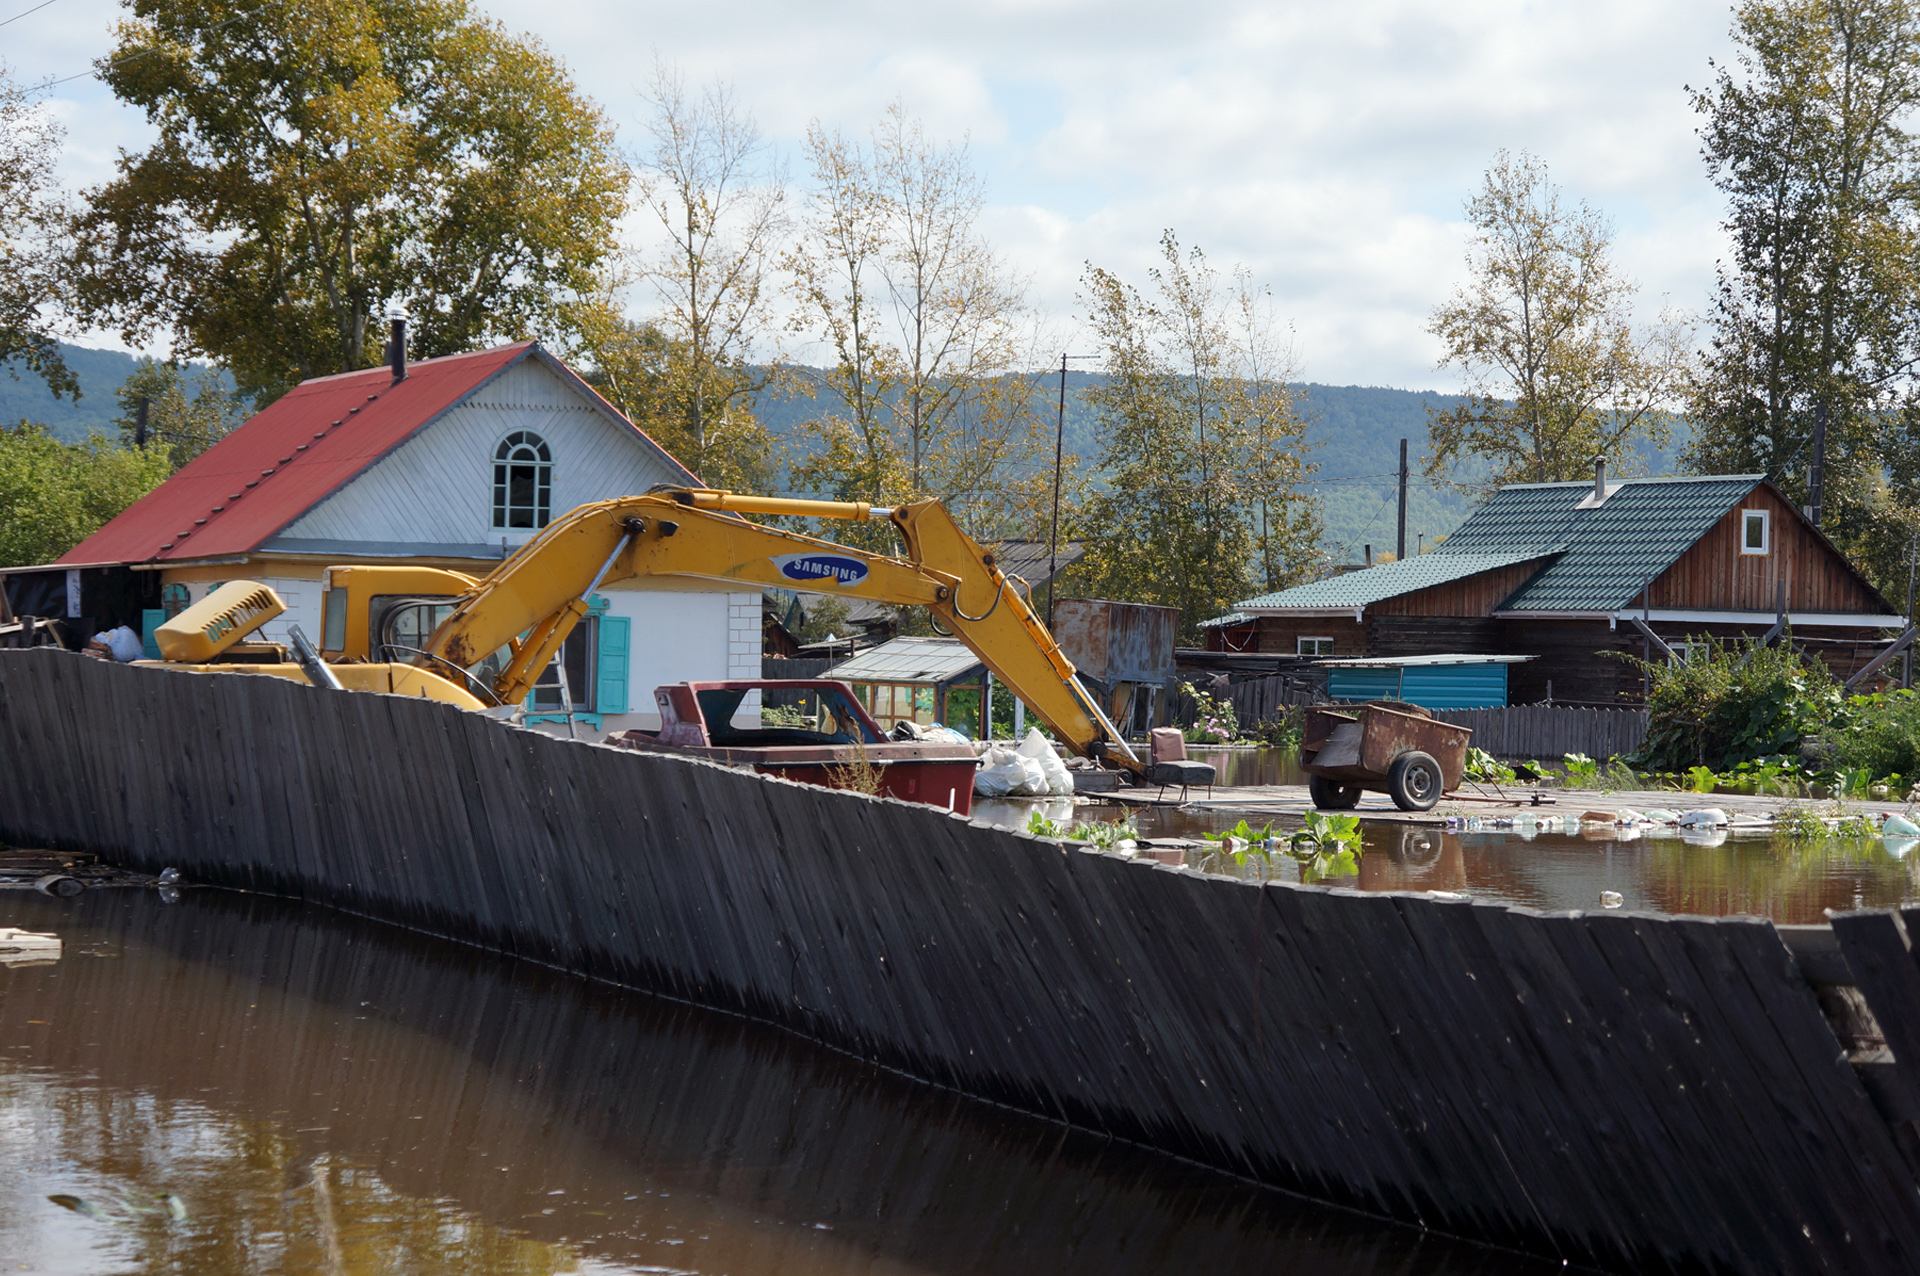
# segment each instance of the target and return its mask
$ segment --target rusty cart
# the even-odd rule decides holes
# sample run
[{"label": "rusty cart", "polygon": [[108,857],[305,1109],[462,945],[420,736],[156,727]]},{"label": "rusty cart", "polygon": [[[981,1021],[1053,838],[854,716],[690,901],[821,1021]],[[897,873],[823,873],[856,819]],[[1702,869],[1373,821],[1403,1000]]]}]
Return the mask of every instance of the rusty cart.
[{"label": "rusty cart", "polygon": [[1377,701],[1353,706],[1309,708],[1306,715],[1301,761],[1309,776],[1309,791],[1316,808],[1350,810],[1365,790],[1385,792],[1404,811],[1429,811],[1445,792],[1458,788],[1463,781],[1471,729],[1437,721],[1421,707],[1397,702]]}]

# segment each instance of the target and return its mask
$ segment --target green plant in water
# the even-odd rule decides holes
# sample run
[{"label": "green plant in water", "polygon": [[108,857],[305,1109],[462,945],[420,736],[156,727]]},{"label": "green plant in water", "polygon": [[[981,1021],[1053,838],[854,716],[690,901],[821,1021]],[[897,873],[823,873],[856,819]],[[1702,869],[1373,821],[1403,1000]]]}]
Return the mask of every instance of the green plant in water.
[{"label": "green plant in water", "polygon": [[1686,792],[1708,794],[1714,791],[1719,781],[1719,775],[1710,768],[1702,766],[1694,766],[1687,769],[1682,776],[1681,788]]},{"label": "green plant in water", "polygon": [[1563,766],[1569,787],[1593,787],[1598,783],[1600,772],[1600,764],[1583,753],[1568,753],[1563,756]]},{"label": "green plant in water", "polygon": [[1517,774],[1514,769],[1501,762],[1485,750],[1470,746],[1467,751],[1464,770],[1467,779],[1485,783],[1510,784],[1517,782]]},{"label": "green plant in water", "polygon": [[1069,836],[1070,824],[1053,821],[1038,810],[1034,810],[1030,815],[1025,830],[1036,836],[1064,840]]},{"label": "green plant in water", "polygon": [[1086,841],[1103,850],[1115,850],[1120,842],[1138,840],[1139,833],[1131,815],[1121,820],[1110,822],[1081,822],[1076,825],[1071,836],[1076,840]]}]

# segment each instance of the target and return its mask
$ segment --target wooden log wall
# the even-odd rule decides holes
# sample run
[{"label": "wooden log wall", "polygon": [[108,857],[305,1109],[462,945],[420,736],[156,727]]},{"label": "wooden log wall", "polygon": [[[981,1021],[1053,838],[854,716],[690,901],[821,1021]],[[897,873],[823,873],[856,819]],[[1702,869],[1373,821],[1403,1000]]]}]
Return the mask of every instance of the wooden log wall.
[{"label": "wooden log wall", "polygon": [[0,838],[96,850],[136,866],[305,899],[759,1018],[940,1085],[1280,1186],[1424,1226],[1617,1270],[1907,1273],[1920,1268],[1920,1192],[1888,1121],[1851,1067],[1811,988],[1768,921],[1540,912],[1455,900],[1211,877],[978,825],[931,809],[758,778],[707,764],[555,739],[423,700],[319,690],[266,677],[193,675],[40,650],[0,653]]},{"label": "wooden log wall", "polygon": [[1478,710],[1451,710],[1435,715],[1441,719],[1474,729],[1473,744],[1499,757],[1558,762],[1566,753],[1582,753],[1599,761],[1634,751],[1643,741],[1649,726],[1649,714],[1643,709],[1608,709],[1545,705],[1526,705]]}]

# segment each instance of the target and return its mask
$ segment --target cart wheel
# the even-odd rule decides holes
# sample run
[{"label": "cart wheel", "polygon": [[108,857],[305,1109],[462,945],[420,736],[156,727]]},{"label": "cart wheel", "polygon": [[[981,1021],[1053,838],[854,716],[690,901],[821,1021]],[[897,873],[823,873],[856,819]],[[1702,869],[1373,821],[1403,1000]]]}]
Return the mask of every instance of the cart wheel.
[{"label": "cart wheel", "polygon": [[1437,805],[1444,783],[1439,765],[1431,755],[1418,751],[1409,751],[1396,757],[1389,767],[1387,778],[1388,791],[1396,805],[1403,811],[1426,811]]},{"label": "cart wheel", "polygon": [[1309,775],[1308,780],[1309,793],[1314,806],[1319,809],[1336,810],[1347,810],[1356,806],[1363,790],[1356,786],[1345,786],[1323,776]]}]

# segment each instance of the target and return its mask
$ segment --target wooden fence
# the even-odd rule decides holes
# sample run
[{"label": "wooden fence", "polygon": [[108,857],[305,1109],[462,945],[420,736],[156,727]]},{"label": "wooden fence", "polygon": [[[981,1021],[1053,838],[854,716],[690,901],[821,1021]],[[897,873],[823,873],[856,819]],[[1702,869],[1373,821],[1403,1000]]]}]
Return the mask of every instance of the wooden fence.
[{"label": "wooden fence", "polygon": [[1589,708],[1551,705],[1526,705],[1487,709],[1441,711],[1434,716],[1475,730],[1473,744],[1501,758],[1535,759],[1557,763],[1566,753],[1581,753],[1600,761],[1637,750],[1648,730],[1648,713],[1642,709]]},{"label": "wooden fence", "polygon": [[[1649,726],[1645,709],[1592,708],[1554,705],[1523,705],[1487,709],[1438,711],[1435,716],[1474,729],[1474,744],[1499,757],[1558,761],[1565,753],[1582,753],[1599,760],[1637,750]],[[1240,723],[1247,726],[1279,717],[1290,707],[1326,702],[1324,687],[1296,674],[1249,678],[1231,683],[1227,692]],[[1169,699],[1169,721],[1185,727],[1193,723],[1196,702],[1182,692]],[[1205,681],[1196,679],[1195,686],[1207,689]]]},{"label": "wooden fence", "polygon": [[[1212,877],[980,825],[929,808],[769,780],[709,764],[557,739],[420,699],[324,691],[264,676],[178,673],[43,650],[0,653],[0,838],[91,849],[136,867],[305,899],[759,1018],[915,1077],[1272,1184],[1424,1226],[1617,1270],[1910,1273],[1920,1269],[1920,1190],[1901,1148],[1920,1088],[1920,1048],[1901,1036],[1870,1095],[1793,957],[1765,919],[1536,912],[1459,900]],[[1882,1019],[1920,1004],[1920,974],[1890,913],[1857,951],[1875,964],[1860,990]]]}]

